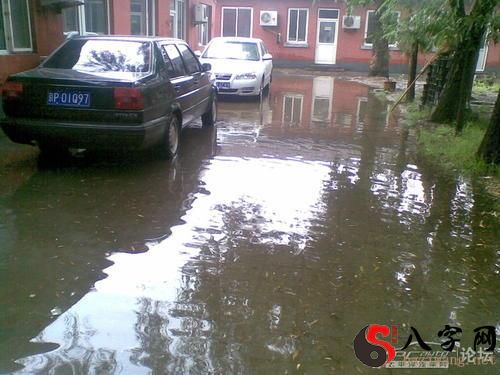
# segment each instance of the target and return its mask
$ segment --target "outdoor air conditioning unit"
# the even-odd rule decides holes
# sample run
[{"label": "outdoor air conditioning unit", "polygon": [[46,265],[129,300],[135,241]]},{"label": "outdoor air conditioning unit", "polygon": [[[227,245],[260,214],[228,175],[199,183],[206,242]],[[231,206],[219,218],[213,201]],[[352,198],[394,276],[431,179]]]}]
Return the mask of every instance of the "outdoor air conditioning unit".
[{"label": "outdoor air conditioning unit", "polygon": [[267,11],[260,11],[260,25],[263,26],[277,26],[278,24],[278,12],[276,11],[269,11],[265,10]]},{"label": "outdoor air conditioning unit", "polygon": [[193,23],[196,24],[207,23],[208,21],[208,17],[205,13],[205,10],[202,4],[195,4],[193,7]]},{"label": "outdoor air conditioning unit", "polygon": [[360,21],[361,17],[360,16],[356,16],[348,15],[347,16],[343,16],[343,28],[346,29],[359,29],[360,27]]},{"label": "outdoor air conditioning unit", "polygon": [[84,0],[41,0],[41,6],[54,8],[56,9],[60,9],[70,7],[72,7],[84,4]]}]

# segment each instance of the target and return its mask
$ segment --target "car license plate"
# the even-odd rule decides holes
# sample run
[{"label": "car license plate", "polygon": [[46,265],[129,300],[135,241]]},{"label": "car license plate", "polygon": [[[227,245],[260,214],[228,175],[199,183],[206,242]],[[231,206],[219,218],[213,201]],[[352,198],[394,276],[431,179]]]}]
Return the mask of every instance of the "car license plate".
[{"label": "car license plate", "polygon": [[91,96],[89,92],[81,91],[74,91],[70,90],[60,91],[51,90],[48,92],[47,105],[58,106],[81,107],[90,107],[90,102]]},{"label": "car license plate", "polygon": [[216,82],[216,86],[219,88],[230,88],[230,82]]}]

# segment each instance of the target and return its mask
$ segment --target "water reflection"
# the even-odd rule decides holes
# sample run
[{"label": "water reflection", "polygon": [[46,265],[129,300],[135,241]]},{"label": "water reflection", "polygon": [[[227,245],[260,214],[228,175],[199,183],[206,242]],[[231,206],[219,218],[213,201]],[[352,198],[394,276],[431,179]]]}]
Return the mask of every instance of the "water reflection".
[{"label": "water reflection", "polygon": [[[9,225],[21,234],[11,243],[9,253],[20,252],[29,243],[61,256],[64,252],[54,247],[54,229],[42,219],[49,217],[27,207],[56,207],[57,215],[49,215],[60,223],[90,216],[98,202],[101,219],[81,232],[86,235],[113,222],[114,233],[90,241],[73,228],[60,236],[69,261],[87,260],[90,265],[71,268],[71,274],[85,280],[80,284],[44,284],[47,295],[37,306],[46,313],[38,325],[29,323],[25,339],[31,331],[34,343],[58,343],[60,348],[35,356],[12,355],[27,373],[57,372],[240,374],[310,373],[315,374],[368,372],[354,356],[351,344],[355,334],[368,323],[400,324],[400,342],[405,342],[410,325],[418,328],[421,335],[440,349],[436,333],[447,324],[460,325],[470,336],[463,336],[463,346],[472,345],[472,329],[481,325],[498,325],[498,219],[491,211],[491,202],[476,181],[457,176],[440,176],[414,158],[412,136],[398,128],[396,120],[387,115],[387,105],[376,98],[366,86],[329,77],[292,77],[278,75],[263,102],[221,102],[217,155],[185,152],[181,157],[173,179],[171,166],[125,168],[110,166],[71,171],[54,179],[43,173],[2,204],[13,212]],[[67,262],[60,266],[41,256],[32,263],[54,272],[54,281],[67,271]],[[34,286],[29,284],[24,293],[17,285],[8,297],[17,307]],[[80,189],[81,173],[97,176],[90,188]],[[29,217],[42,229],[29,236],[23,226]],[[75,291],[75,299],[65,302],[47,294]],[[31,272],[36,284],[48,281],[47,273]],[[55,305],[62,314],[53,320],[46,316]],[[122,197],[116,211],[109,207],[115,196]],[[79,252],[75,236],[84,244],[85,254]],[[481,373],[494,373],[495,368],[483,367]],[[133,248],[147,247],[147,252],[137,253]],[[24,314],[24,321],[32,322],[32,316]],[[471,373],[466,367],[455,372]],[[72,200],[65,200],[65,190]]]}]

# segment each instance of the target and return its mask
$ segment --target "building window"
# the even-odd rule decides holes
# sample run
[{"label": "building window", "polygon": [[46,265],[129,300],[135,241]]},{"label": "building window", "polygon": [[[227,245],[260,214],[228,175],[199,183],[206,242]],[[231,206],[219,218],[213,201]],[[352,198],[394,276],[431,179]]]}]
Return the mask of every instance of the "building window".
[{"label": "building window", "polygon": [[300,123],[302,118],[303,100],[303,95],[299,94],[285,94],[283,100],[283,106],[282,123],[290,127],[296,127]]},{"label": "building window", "polygon": [[172,36],[179,39],[185,39],[185,0],[171,0],[170,16],[171,18],[171,26]]},{"label": "building window", "polygon": [[155,35],[155,5],[153,0],[131,0],[130,4],[131,24],[131,35]]},{"label": "building window", "polygon": [[197,25],[198,29],[198,33],[199,45],[203,46],[207,45],[210,40],[211,30],[211,13],[212,9],[211,6],[210,6],[203,4],[202,5],[204,19],[208,21]]},{"label": "building window", "polygon": [[222,7],[222,36],[250,37],[252,36],[253,8]]},{"label": "building window", "polygon": [[298,9],[290,8],[288,14],[288,34],[287,41],[290,43],[306,43],[307,41],[308,16],[309,10],[307,9]]},{"label": "building window", "polygon": [[0,0],[0,51],[7,52],[15,52],[32,51],[31,24],[29,6],[28,0]]},{"label": "building window", "polygon": [[67,33],[75,32],[81,34],[90,33],[105,34],[109,34],[109,12],[108,1],[104,0],[86,0],[84,5],[73,7],[64,8],[62,11],[64,24],[64,32]]},{"label": "building window", "polygon": [[[368,47],[373,47],[373,39],[375,10],[368,10],[367,13],[365,27],[364,41],[364,45]],[[388,24],[397,24],[400,16],[400,12],[393,12],[392,16],[387,20]],[[397,42],[394,36],[392,39],[388,39],[389,47],[397,47]]]}]

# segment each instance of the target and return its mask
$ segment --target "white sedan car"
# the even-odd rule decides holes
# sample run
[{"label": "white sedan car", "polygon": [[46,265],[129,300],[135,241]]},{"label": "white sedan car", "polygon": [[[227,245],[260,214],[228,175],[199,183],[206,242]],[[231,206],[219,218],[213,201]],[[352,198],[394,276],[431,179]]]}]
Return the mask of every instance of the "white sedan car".
[{"label": "white sedan car", "polygon": [[250,38],[228,37],[217,37],[211,41],[200,56],[201,63],[210,63],[212,67],[212,72],[215,77],[215,83],[220,94],[259,96],[266,87],[271,83],[272,77],[272,55],[267,50],[261,39]]}]

